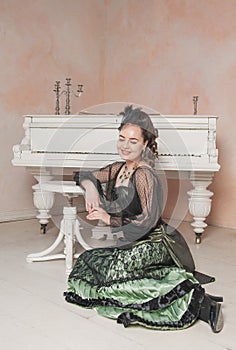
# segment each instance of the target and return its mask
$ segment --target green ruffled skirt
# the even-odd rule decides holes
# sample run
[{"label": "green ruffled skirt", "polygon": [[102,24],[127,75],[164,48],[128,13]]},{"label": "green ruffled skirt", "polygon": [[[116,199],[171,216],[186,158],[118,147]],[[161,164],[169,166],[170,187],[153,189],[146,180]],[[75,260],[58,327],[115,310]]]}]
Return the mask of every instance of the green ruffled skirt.
[{"label": "green ruffled skirt", "polygon": [[130,325],[141,325],[149,328],[167,330],[183,329],[192,325],[198,317],[204,294],[204,290],[191,272],[187,272],[183,267],[177,265],[172,253],[169,249],[169,237],[164,233],[156,235],[150,235],[149,239],[135,243],[123,249],[117,247],[92,249],[81,254],[77,260],[68,280],[68,291],[64,293],[66,301],[87,308],[95,308],[100,315],[115,319],[126,327]]}]

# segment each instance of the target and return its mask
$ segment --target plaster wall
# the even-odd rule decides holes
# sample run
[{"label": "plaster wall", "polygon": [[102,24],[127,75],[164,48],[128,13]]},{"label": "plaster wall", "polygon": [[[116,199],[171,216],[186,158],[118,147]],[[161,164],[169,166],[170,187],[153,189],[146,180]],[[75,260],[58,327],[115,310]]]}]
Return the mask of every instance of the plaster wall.
[{"label": "plaster wall", "polygon": [[[23,212],[30,212],[33,208],[31,187],[34,182],[33,178],[25,168],[13,167],[11,163],[13,156],[12,148],[14,144],[20,143],[24,135],[23,124],[23,115],[30,114],[54,114],[55,109],[54,82],[60,80],[63,88],[67,77],[72,78],[72,84],[84,83],[85,93],[78,99],[72,100],[72,112],[76,114],[83,108],[89,105],[103,101],[104,57],[104,50],[105,14],[103,1],[89,0],[69,0],[65,1],[49,0],[41,0],[37,1],[29,0],[0,0],[0,45],[1,49],[0,62],[0,128],[1,132],[0,145],[0,191],[1,195],[0,206],[0,219],[2,220],[16,216]],[[61,111],[63,115],[64,105]]]},{"label": "plaster wall", "polygon": [[[193,114],[193,107],[192,96],[199,95],[198,114],[209,114],[219,116],[217,128],[217,145],[219,149],[219,162],[221,166],[220,172],[215,174],[214,183],[208,188],[214,192],[212,210],[207,220],[210,224],[232,227],[236,227],[235,213],[236,209],[236,168],[235,145],[236,125],[235,116],[236,66],[236,23],[235,19],[236,7],[236,2],[232,0],[223,1],[219,0],[135,0],[122,1],[110,0],[107,4],[107,14],[105,62],[105,87],[104,94],[107,101],[119,100],[132,102],[150,107],[163,114]],[[176,199],[179,192],[178,188],[179,184],[170,181],[166,216],[171,215],[172,210],[176,209],[176,215],[182,218],[186,213],[188,198],[183,196],[180,208],[175,208]],[[180,186],[186,186],[186,191],[192,187],[187,181]],[[189,219],[188,213],[184,218]]]},{"label": "plaster wall", "polygon": [[[52,90],[57,79],[64,82],[66,77],[72,77],[72,83],[84,83],[85,91],[80,100],[74,100],[72,106],[73,114],[89,106],[107,102],[125,101],[143,105],[158,111],[163,114],[188,114],[193,112],[192,95],[199,95],[198,114],[211,114],[219,116],[217,128],[217,143],[221,168],[209,189],[214,192],[212,210],[207,223],[229,227],[236,227],[235,215],[236,205],[236,168],[235,145],[236,126],[234,112],[235,107],[236,69],[236,24],[235,20],[236,2],[232,0],[161,0],[69,0],[65,2],[54,0],[21,0],[0,0],[0,42],[1,46],[0,65],[0,128],[1,132],[0,145],[0,220],[19,212],[33,210],[31,186],[34,180],[26,169],[12,166],[12,146],[22,140],[24,131],[22,127],[22,115],[54,113],[55,98]],[[187,181],[181,184],[181,201],[179,201],[179,182],[170,181],[166,213],[167,217],[175,210],[176,217],[188,219],[187,208],[188,199],[185,193],[192,187]],[[176,201],[181,204],[176,207]]]}]

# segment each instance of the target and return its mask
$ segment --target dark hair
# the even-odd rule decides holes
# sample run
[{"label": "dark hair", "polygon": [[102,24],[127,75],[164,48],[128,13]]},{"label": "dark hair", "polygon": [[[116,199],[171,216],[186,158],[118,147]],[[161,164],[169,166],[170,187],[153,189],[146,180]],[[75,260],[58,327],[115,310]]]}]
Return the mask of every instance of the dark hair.
[{"label": "dark hair", "polygon": [[118,129],[120,131],[124,126],[125,125],[130,124],[135,125],[140,127],[142,131],[142,135],[144,140],[144,142],[148,141],[146,150],[144,153],[143,158],[150,163],[154,164],[154,161],[158,156],[157,146],[156,139],[158,136],[158,131],[154,126],[149,115],[141,110],[141,108],[135,108],[134,110],[132,105],[130,105],[125,107],[124,111],[120,112],[120,115],[124,115],[121,121],[121,123]]}]

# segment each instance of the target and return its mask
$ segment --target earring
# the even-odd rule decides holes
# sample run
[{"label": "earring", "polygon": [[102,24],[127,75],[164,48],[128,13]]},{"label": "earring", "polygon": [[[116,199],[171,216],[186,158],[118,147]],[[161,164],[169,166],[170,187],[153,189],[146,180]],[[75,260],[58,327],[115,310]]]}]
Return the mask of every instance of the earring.
[{"label": "earring", "polygon": [[147,151],[147,147],[145,147],[142,151],[141,158],[144,159],[145,159]]}]

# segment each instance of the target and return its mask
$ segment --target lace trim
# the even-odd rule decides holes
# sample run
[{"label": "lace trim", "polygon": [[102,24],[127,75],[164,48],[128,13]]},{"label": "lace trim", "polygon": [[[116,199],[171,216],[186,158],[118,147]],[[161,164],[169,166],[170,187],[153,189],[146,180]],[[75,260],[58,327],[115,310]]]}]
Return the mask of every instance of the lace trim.
[{"label": "lace trim", "polygon": [[[141,272],[136,275],[135,276],[135,271],[133,276],[129,275],[127,277],[123,277],[118,279],[112,279],[114,280],[104,282],[104,281],[95,284],[82,277],[79,278],[79,280],[89,284],[89,285],[99,287],[109,287],[113,285],[114,284],[130,282],[137,281],[141,280],[145,278],[149,278],[149,277],[157,280],[161,280],[170,270],[171,269],[175,270],[179,268],[174,265],[172,266],[167,266],[169,267],[163,265],[159,265],[159,271],[155,270],[155,266],[148,268]],[[70,280],[74,280],[73,276],[72,278],[71,276]]]}]

